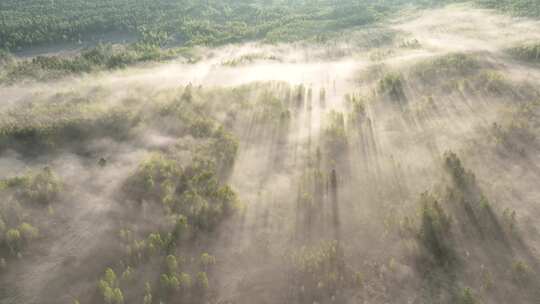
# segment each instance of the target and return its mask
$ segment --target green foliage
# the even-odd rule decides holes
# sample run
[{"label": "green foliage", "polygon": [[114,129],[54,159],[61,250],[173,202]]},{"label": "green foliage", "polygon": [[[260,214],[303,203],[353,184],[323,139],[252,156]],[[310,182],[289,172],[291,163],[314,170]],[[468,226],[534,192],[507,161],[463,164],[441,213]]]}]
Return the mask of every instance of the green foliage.
[{"label": "green foliage", "polygon": [[189,231],[189,226],[187,218],[183,215],[178,215],[175,224],[173,231],[171,234],[171,238],[173,242],[180,241],[178,240],[183,240],[187,235]]},{"label": "green foliage", "polygon": [[540,17],[540,3],[536,1],[526,0],[475,0],[475,2],[485,7],[497,9],[511,14],[519,16],[536,17]]},{"label": "green foliage", "polygon": [[518,46],[509,49],[506,51],[516,58],[524,61],[531,62],[535,62],[540,63],[540,43],[530,43],[530,44]]},{"label": "green foliage", "polygon": [[164,155],[160,153],[154,153],[142,161],[134,172],[127,181],[126,186],[130,196],[135,197],[150,199],[167,202],[167,197],[166,196],[172,193],[173,181],[179,179],[182,174],[182,169],[177,161],[168,158]]},{"label": "green foliage", "polygon": [[183,272],[179,274],[178,278],[181,286],[182,286],[185,288],[191,288],[192,286],[192,279],[190,275],[186,273]]},{"label": "green foliage", "polygon": [[37,238],[39,235],[39,230],[28,223],[21,223],[18,228],[18,231],[20,231],[20,234],[25,241],[30,241]]},{"label": "green foliage", "polygon": [[494,284],[493,276],[490,270],[484,269],[482,273],[482,288],[485,290],[489,290],[493,288]]},{"label": "green foliage", "polygon": [[539,121],[538,110],[539,106],[537,102],[531,102],[513,108],[502,116],[503,117],[500,122],[494,122],[489,130],[492,138],[497,147],[502,148],[501,150],[514,154],[525,156],[526,154],[526,147],[532,143],[536,142],[538,138],[537,131],[537,122]]},{"label": "green foliage", "polygon": [[134,269],[130,266],[126,267],[126,268],[122,274],[122,280],[128,282],[133,281],[134,279]]},{"label": "green foliage", "polygon": [[[482,64],[477,58],[472,55],[461,53],[452,53],[423,61],[412,67],[411,76],[418,79],[422,86],[426,90],[426,94],[430,95],[438,91],[445,93],[451,93],[459,90],[470,89],[471,82],[477,82],[476,76],[482,71]],[[483,89],[482,85],[474,86]]]},{"label": "green foliage", "polygon": [[35,175],[30,176],[28,183],[21,193],[22,199],[26,201],[43,205],[47,205],[52,203],[58,199],[59,194],[62,189],[62,183],[58,176],[48,167],[45,167],[44,169]]},{"label": "green foliage", "polygon": [[189,126],[190,131],[190,134],[197,138],[207,138],[212,136],[215,129],[214,123],[211,119],[207,118],[199,118],[199,117],[192,121],[190,127]]},{"label": "green foliage", "polygon": [[431,194],[426,192],[422,194],[420,199],[421,213],[421,225],[419,233],[419,242],[426,251],[428,260],[432,260],[435,266],[440,266],[445,267],[450,265],[455,258],[451,241],[451,219],[442,208],[439,203]]},{"label": "green foliage", "polygon": [[160,281],[162,288],[170,292],[174,291],[178,291],[180,288],[180,283],[178,279],[175,274],[162,274],[160,278]]},{"label": "green foliage", "polygon": [[178,270],[178,262],[175,256],[173,255],[168,255],[166,258],[166,263],[168,272],[172,274],[176,273]]},{"label": "green foliage", "polygon": [[16,229],[9,229],[6,233],[5,237],[7,245],[10,249],[12,253],[17,253],[19,250],[21,246],[22,239],[21,237],[21,233]]},{"label": "green foliage", "polygon": [[517,222],[516,215],[516,211],[508,208],[505,208],[502,216],[503,221],[507,227],[510,232],[515,232],[516,230]]},{"label": "green foliage", "polygon": [[[49,5],[40,0],[27,0],[24,5],[15,0],[7,0],[2,3],[0,14],[0,66],[9,62],[4,82],[26,77],[39,79],[57,77],[70,73],[83,73],[104,69],[113,69],[140,62],[166,60],[182,55],[190,57],[186,48],[162,48],[173,45],[216,45],[251,40],[264,40],[270,42],[304,40],[325,41],[328,36],[343,30],[377,22],[395,13],[410,2],[405,0],[383,0],[375,3],[367,0],[354,1],[350,0],[337,2],[328,0],[317,1],[316,5],[310,2],[296,0],[285,2],[261,2],[248,3],[230,0],[224,1],[211,0],[203,3],[191,0],[183,0],[178,2],[141,0],[130,1],[124,0],[111,1],[99,0],[89,3],[81,1],[56,0]],[[80,43],[97,41],[101,35],[106,36],[137,37],[137,42],[131,45],[114,47],[99,45],[71,58],[63,57],[40,57],[14,64],[7,50],[14,51],[35,46],[65,42]],[[540,17],[540,6],[529,0],[474,0],[481,5],[496,8],[513,14]],[[525,46],[515,50],[519,57],[539,59],[534,47]],[[422,6],[457,2],[452,0],[417,0],[414,4]],[[417,40],[403,42],[402,47],[417,47]],[[249,56],[229,63],[233,65],[254,59]]]},{"label": "green foliage", "polygon": [[78,148],[72,142],[83,142],[88,139],[104,136],[111,136],[117,139],[125,138],[133,126],[138,123],[138,118],[131,109],[122,107],[111,107],[105,104],[96,102],[92,103],[77,102],[73,100],[65,101],[58,95],[55,101],[47,102],[41,100],[32,106],[23,105],[14,109],[0,112],[0,150],[8,148],[14,149],[21,153],[33,155],[45,151],[52,151],[70,143],[72,148]]},{"label": "green foliage", "polygon": [[115,272],[111,268],[107,268],[104,275],[100,280],[98,284],[98,288],[102,296],[105,303],[108,304],[124,304],[124,298],[122,290],[119,287],[119,283],[116,276]]},{"label": "green foliage", "polygon": [[0,234],[6,233],[5,232],[7,227],[5,222],[0,216]]},{"label": "green foliage", "polygon": [[299,295],[307,296],[305,303],[319,302],[323,303],[330,300],[337,294],[348,288],[356,287],[362,283],[362,278],[351,271],[347,269],[342,249],[337,241],[324,241],[312,246],[304,246],[292,252],[291,257],[291,274],[295,290],[293,291]]},{"label": "green foliage", "polygon": [[0,82],[5,82],[12,83],[24,79],[47,80],[63,77],[67,75],[74,74],[88,73],[101,70],[109,70],[123,68],[138,63],[152,61],[161,61],[173,59],[184,55],[188,56],[185,48],[161,49],[159,47],[143,44],[137,44],[124,46],[100,45],[93,48],[84,50],[79,54],[70,57],[64,56],[38,56],[31,59],[23,60],[9,60],[10,57],[3,56],[4,60],[0,58],[0,64],[4,63],[4,75],[0,75]]},{"label": "green foliage", "polygon": [[116,284],[116,280],[117,280],[115,272],[110,268],[109,268],[105,270],[104,281],[110,286],[115,286]]},{"label": "green foliage", "polygon": [[143,304],[152,304],[152,290],[151,286],[149,282],[146,282],[145,285],[145,294],[143,300]]},{"label": "green foliage", "polygon": [[356,272],[354,275],[354,281],[356,286],[360,287],[360,288],[364,286],[364,280],[365,282],[364,275],[360,272]]},{"label": "green foliage", "polygon": [[3,67],[7,65],[12,64],[14,60],[13,56],[9,52],[5,50],[0,48],[0,67]]},{"label": "green foliage", "polygon": [[378,91],[382,94],[388,96],[391,100],[396,101],[401,101],[405,99],[405,95],[403,83],[403,76],[399,74],[388,73],[379,81],[378,86]]},{"label": "green foliage", "polygon": [[471,186],[475,186],[476,180],[474,173],[470,171],[465,170],[460,159],[457,154],[451,151],[447,151],[444,155],[444,162],[445,168],[450,175],[454,183],[461,191],[465,191],[469,190]]},{"label": "green foliage", "polygon": [[[200,158],[205,158],[214,162],[217,171],[220,177],[226,177],[230,173],[235,162],[238,149],[238,141],[234,135],[230,132],[214,118],[208,114],[209,109],[218,110],[222,107],[224,111],[231,111],[228,103],[222,103],[221,100],[228,98],[235,99],[239,98],[237,90],[212,90],[204,91],[200,89],[194,89],[192,85],[188,85],[184,89],[179,100],[168,104],[159,110],[161,116],[172,116],[176,119],[180,118],[178,130],[179,135],[189,135],[199,139],[207,139],[206,143],[195,147],[196,153]],[[211,104],[207,101],[216,99],[220,101],[216,104]],[[226,94],[230,96],[222,96]],[[217,105],[218,109],[214,109]]]},{"label": "green foliage", "polygon": [[162,237],[160,233],[150,233],[146,239],[146,243],[148,248],[149,254],[154,254],[161,251],[164,251],[166,242],[165,241]]},{"label": "green foliage", "polygon": [[42,170],[37,172],[30,172],[25,175],[0,180],[0,194],[5,201],[5,204],[0,204],[0,250],[6,249],[12,256],[20,256],[27,247],[40,236],[40,230],[29,222],[36,222],[35,218],[27,216],[31,214],[39,215],[39,211],[44,211],[48,209],[42,207],[57,202],[62,186],[62,182],[52,171],[48,166]]},{"label": "green foliage", "polygon": [[531,269],[529,265],[523,261],[519,260],[513,262],[512,266],[512,270],[511,274],[513,279],[516,284],[523,285],[527,284],[530,281],[531,277]]},{"label": "green foliage", "polygon": [[479,303],[474,296],[472,290],[469,288],[465,288],[460,296],[459,300],[459,304],[475,304]]},{"label": "green foliage", "polygon": [[188,225],[199,230],[213,230],[224,218],[233,214],[239,207],[238,199],[234,191],[228,185],[220,185],[215,165],[210,161],[202,159],[195,159],[193,164],[183,169],[177,161],[162,154],[153,154],[141,163],[134,173],[129,177],[124,187],[127,195],[136,200],[146,200],[156,203],[160,203],[166,211],[174,214],[181,215],[176,222],[172,237],[179,238],[187,229]]},{"label": "green foliage", "polygon": [[[475,175],[472,171],[465,169],[456,154],[452,152],[445,152],[445,168],[451,178],[450,184],[447,188],[445,199],[448,204],[452,204],[458,210],[456,214],[460,223],[461,230],[465,232],[468,237],[474,237],[480,240],[487,239],[498,242],[502,245],[506,246],[510,245],[507,236],[508,232],[512,232],[513,228],[516,224],[511,214],[505,216],[503,212],[502,220],[498,217],[493,207],[486,197],[477,183]],[[504,223],[506,219],[508,225],[506,229]]]},{"label": "green foliage", "polygon": [[0,180],[0,191],[3,189],[8,189],[15,190],[16,196],[17,198],[26,203],[41,206],[45,206],[55,202],[58,198],[63,186],[61,179],[48,167],[46,167],[37,173],[31,172],[26,175],[20,177],[16,177],[4,180]]},{"label": "green foliage", "polygon": [[291,41],[319,36],[326,33],[375,22],[396,11],[406,0],[385,0],[375,3],[366,0],[356,1],[347,0],[338,2],[327,0],[317,1],[316,5],[306,1],[270,2],[257,1],[253,2],[227,0],[223,1],[211,0],[203,2],[188,0],[172,2],[165,0],[136,0],[132,1],[122,0],[113,1],[97,0],[92,2],[80,1],[57,0],[52,3],[35,0],[29,0],[23,4],[15,0],[7,0],[2,2],[0,13],[0,48],[15,49],[22,47],[61,42],[94,41],[98,34],[136,35],[141,43],[158,46],[181,43],[188,45],[215,45],[255,39],[263,39],[269,41]]},{"label": "green foliage", "polygon": [[325,88],[321,88],[319,92],[319,100],[321,104],[324,104],[326,101],[326,90]]},{"label": "green foliage", "polygon": [[403,48],[416,49],[420,48],[421,46],[420,42],[416,39],[409,39],[411,40],[406,40],[401,42],[399,46],[399,47]]},{"label": "green foliage", "polygon": [[219,166],[218,170],[226,174],[230,173],[235,162],[239,144],[237,139],[233,135],[228,132],[222,127],[220,127],[213,133],[214,139],[209,148],[210,154],[216,161]]},{"label": "green foliage", "polygon": [[287,124],[290,118],[290,114],[287,105],[275,95],[269,92],[265,92],[257,101],[255,108],[254,118],[258,123],[265,124],[273,124],[278,126],[281,124]]},{"label": "green foliage", "polygon": [[124,299],[123,294],[120,288],[115,288],[113,292],[113,299],[112,303],[117,304],[122,304],[124,303]]},{"label": "green foliage", "polygon": [[[188,291],[192,287],[192,283],[191,276],[187,273],[175,271],[171,271],[169,264],[168,266],[168,273],[165,273],[160,276],[160,280],[161,288],[165,290],[170,293],[173,293],[180,290],[180,289]],[[170,259],[170,254],[166,259],[167,264],[171,262]]]},{"label": "green foliage", "polygon": [[271,56],[267,56],[263,54],[260,54],[257,53],[253,54],[249,54],[240,56],[240,57],[228,60],[222,63],[222,65],[232,67],[240,66],[250,64],[258,60],[264,60],[279,61],[279,58],[276,57],[272,55]]},{"label": "green foliage", "polygon": [[485,95],[502,96],[515,98],[519,92],[527,92],[521,86],[509,80],[501,73],[496,70],[492,63],[483,59],[477,55],[458,53],[452,53],[423,61],[413,66],[410,70],[408,77],[417,84],[417,89],[427,96],[448,95],[459,93],[459,95],[475,95],[480,94]]},{"label": "green foliage", "polygon": [[208,290],[209,288],[209,281],[206,272],[199,272],[198,274],[197,272],[197,277],[195,286],[199,289],[197,290],[204,292]]},{"label": "green foliage", "polygon": [[470,55],[462,53],[453,53],[445,55],[424,62],[419,64],[414,67],[414,73],[419,76],[424,80],[428,81],[431,79],[435,79],[443,77],[453,77],[465,75],[473,73],[481,66],[479,61]]},{"label": "green foliage", "polygon": [[215,257],[207,253],[203,253],[200,257],[200,264],[202,268],[203,269],[207,270],[216,263],[216,261]]},{"label": "green foliage", "polygon": [[332,161],[335,162],[343,159],[342,157],[347,150],[348,144],[348,136],[347,131],[345,127],[345,119],[343,113],[332,111],[328,114],[328,121],[325,127],[323,135],[323,150]]},{"label": "green foliage", "polygon": [[507,94],[511,94],[513,90],[512,84],[504,77],[504,75],[498,72],[487,70],[489,71],[483,71],[478,74],[474,79],[478,86],[488,93],[499,95]]},{"label": "green foliage", "polygon": [[350,115],[349,119],[351,124],[358,126],[366,120],[367,116],[366,107],[367,107],[368,99],[355,95],[347,94],[344,99],[351,108]]}]

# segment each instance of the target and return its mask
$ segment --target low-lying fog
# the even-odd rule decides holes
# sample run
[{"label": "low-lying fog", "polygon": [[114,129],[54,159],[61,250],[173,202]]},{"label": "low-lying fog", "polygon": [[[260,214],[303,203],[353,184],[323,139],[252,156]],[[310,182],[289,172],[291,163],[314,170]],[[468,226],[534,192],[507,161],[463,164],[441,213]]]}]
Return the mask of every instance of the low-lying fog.
[{"label": "low-lying fog", "polygon": [[[407,218],[414,218],[414,225],[421,226],[419,196],[427,190],[440,197],[450,182],[444,163],[446,150],[457,153],[465,169],[474,172],[479,189],[499,218],[507,208],[515,212],[521,247],[513,247],[507,255],[487,241],[481,245],[457,232],[454,236],[456,251],[466,266],[452,275],[456,289],[469,287],[486,303],[502,303],[514,298],[516,303],[526,303],[540,294],[532,288],[503,287],[515,261],[525,260],[537,285],[540,239],[537,220],[540,216],[540,146],[537,138],[520,141],[513,137],[509,146],[501,147],[501,139],[492,139],[494,122],[503,126],[526,126],[537,137],[539,112],[535,106],[525,122],[517,115],[521,106],[540,100],[540,68],[513,60],[504,50],[522,42],[540,40],[540,22],[501,16],[491,11],[459,5],[401,16],[387,26],[379,25],[369,30],[375,35],[379,30],[392,31],[392,39],[376,45],[355,38],[363,35],[341,36],[325,45],[296,44],[264,45],[254,43],[199,50],[202,58],[194,64],[180,59],[169,63],[144,65],[110,72],[101,72],[44,83],[27,82],[0,87],[2,120],[23,108],[28,110],[26,120],[38,119],[31,110],[41,103],[70,102],[95,103],[104,108],[120,105],[142,109],[173,100],[187,85],[212,101],[212,117],[225,125],[227,104],[235,105],[239,113],[232,121],[230,131],[238,138],[239,148],[234,166],[227,180],[246,206],[242,224],[224,223],[223,233],[205,248],[218,259],[213,273],[215,293],[211,303],[292,303],[290,288],[310,289],[280,273],[289,271],[283,257],[298,249],[326,239],[338,239],[347,267],[363,274],[363,290],[344,289],[329,299],[342,303],[424,303],[426,280],[412,258],[420,249],[397,228]],[[29,259],[15,260],[2,277],[3,285],[0,303],[65,303],[88,294],[119,249],[114,249],[117,228],[127,220],[120,215],[125,207],[115,193],[150,151],[191,150],[199,140],[190,136],[176,138],[158,123],[149,127],[137,126],[137,137],[123,140],[105,136],[78,143],[85,152],[68,147],[33,157],[8,148],[0,153],[0,177],[11,177],[49,165],[63,180],[67,207],[53,211],[66,216],[46,225],[51,231]],[[256,126],[255,108],[242,108],[233,92],[220,96],[220,90],[241,89],[258,82],[250,96],[255,100],[267,91],[279,97],[287,95],[285,87],[303,85],[306,91],[300,107],[288,106],[292,120],[285,134],[273,127]],[[457,53],[464,54],[478,64],[465,72],[442,68],[443,74],[429,74],[427,65]],[[330,137],[340,119],[333,119],[342,112],[347,144],[336,148]],[[381,84],[386,75],[401,75],[397,96],[386,96]],[[315,195],[324,189],[324,207],[301,207],[302,195]],[[314,167],[320,169],[327,182],[312,189],[305,185]],[[332,169],[337,177],[339,209],[331,209]],[[484,270],[489,267],[497,290],[482,290]],[[467,224],[452,207],[445,207],[453,219],[453,229],[459,230]],[[140,224],[152,227],[151,211],[145,211]],[[363,111],[356,112],[352,99],[362,100]],[[295,297],[294,303],[309,303],[308,295]],[[102,156],[108,163],[103,169],[95,165]],[[442,291],[439,299],[442,303],[450,298]]]}]

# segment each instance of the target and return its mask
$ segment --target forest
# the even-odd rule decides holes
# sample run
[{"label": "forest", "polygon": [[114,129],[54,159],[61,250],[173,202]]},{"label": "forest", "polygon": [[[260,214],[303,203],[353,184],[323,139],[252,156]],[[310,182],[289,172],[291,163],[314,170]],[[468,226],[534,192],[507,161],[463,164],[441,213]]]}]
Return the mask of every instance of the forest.
[{"label": "forest", "polygon": [[[16,51],[28,47],[48,43],[71,42],[81,44],[92,40],[99,41],[109,36],[115,36],[120,40],[128,40],[132,37],[141,42],[160,46],[189,45],[216,45],[253,40],[264,40],[269,42],[286,41],[294,41],[300,39],[325,39],[329,35],[343,29],[369,24],[381,20],[411,3],[406,0],[384,0],[375,2],[366,0],[352,1],[308,0],[272,1],[228,0],[224,1],[210,0],[204,2],[189,0],[160,0],[156,1],[142,0],[98,0],[90,2],[86,1],[56,0],[26,0],[23,5],[17,0],[4,0],[0,5],[0,48]],[[540,17],[540,4],[530,0],[475,0],[479,5],[498,9],[515,15]],[[458,0],[417,0],[412,4],[422,7],[458,2]]]},{"label": "forest", "polygon": [[540,290],[540,116],[540,2],[532,0],[203,0],[2,0],[0,8],[0,304],[242,304],[261,303],[322,304],[387,303],[439,304],[540,303]]}]

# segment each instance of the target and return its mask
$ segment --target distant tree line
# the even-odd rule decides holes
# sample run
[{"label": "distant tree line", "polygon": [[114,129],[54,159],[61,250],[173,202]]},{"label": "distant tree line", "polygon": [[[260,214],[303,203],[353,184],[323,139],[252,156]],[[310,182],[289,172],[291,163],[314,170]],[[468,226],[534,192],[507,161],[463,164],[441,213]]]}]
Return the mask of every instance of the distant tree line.
[{"label": "distant tree line", "polygon": [[[141,41],[154,45],[164,46],[168,44],[199,45],[213,45],[257,39],[272,41],[288,41],[318,36],[325,33],[375,22],[397,10],[407,0],[383,0],[374,2],[369,0],[346,1],[314,0],[304,1],[296,0],[286,1],[210,0],[206,1],[184,0],[175,1],[161,0],[98,0],[89,2],[80,0],[28,0],[23,2],[16,0],[7,0],[0,3],[0,48],[4,48],[12,51],[27,47],[50,43],[67,42],[82,42],[90,40],[99,40],[103,34],[134,35]],[[419,0],[415,3],[423,5],[441,2],[437,0]]]}]

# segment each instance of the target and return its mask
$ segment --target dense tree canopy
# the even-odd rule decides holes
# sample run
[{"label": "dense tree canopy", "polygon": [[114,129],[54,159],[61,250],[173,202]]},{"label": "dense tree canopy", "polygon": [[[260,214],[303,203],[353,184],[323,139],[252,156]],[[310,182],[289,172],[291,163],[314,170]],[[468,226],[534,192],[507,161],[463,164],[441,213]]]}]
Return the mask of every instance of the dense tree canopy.
[{"label": "dense tree canopy", "polygon": [[[90,40],[99,40],[108,34],[120,37],[136,36],[139,40],[158,45],[175,44],[195,45],[200,44],[211,45],[257,39],[265,39],[269,41],[294,40],[317,36],[329,31],[333,31],[374,22],[387,15],[409,1],[403,0],[387,0],[379,1],[361,0],[357,1],[301,0],[278,1],[244,0],[212,0],[206,1],[182,0],[178,1],[164,0],[98,0],[94,1],[46,0],[30,0],[26,1],[8,0],[0,2],[0,47],[12,50],[42,44],[57,42],[82,42]],[[434,0],[415,1],[420,4],[427,4],[440,1]]]}]

